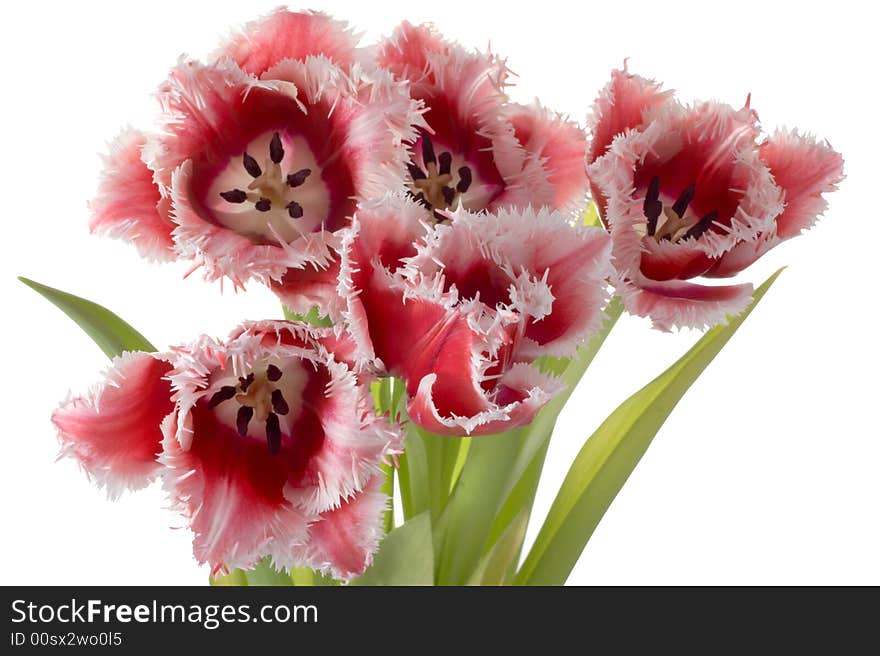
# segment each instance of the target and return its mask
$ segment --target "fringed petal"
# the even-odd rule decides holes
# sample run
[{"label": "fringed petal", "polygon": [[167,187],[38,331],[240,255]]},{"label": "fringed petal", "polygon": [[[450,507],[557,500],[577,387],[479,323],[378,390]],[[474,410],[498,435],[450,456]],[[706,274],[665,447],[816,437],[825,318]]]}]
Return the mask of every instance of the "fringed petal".
[{"label": "fringed petal", "polygon": [[[431,139],[471,169],[474,181],[467,192],[462,193],[461,202],[469,209],[476,211],[508,206],[522,207],[553,203],[554,189],[539,157],[531,157],[517,139],[513,126],[504,116],[508,71],[503,61],[495,55],[469,51],[457,44],[443,39],[428,25],[414,26],[404,21],[378,49],[377,63],[390,71],[399,79],[409,81],[411,96],[424,103]],[[414,151],[414,161],[418,161],[417,146]]]},{"label": "fringed petal", "polygon": [[[606,199],[605,219],[613,237],[615,264],[621,273],[628,274],[639,270],[644,257],[649,270],[665,278],[688,278],[707,270],[706,258],[717,258],[740,242],[753,239],[772,228],[774,218],[782,208],[781,191],[759,158],[753,143],[755,128],[748,114],[719,105],[704,105],[692,112],[669,104],[665,114],[656,116],[644,130],[633,130],[615,139],[607,153],[588,168],[590,179]],[[645,236],[647,221],[643,206],[646,189],[655,177],[660,182],[662,193],[673,199],[692,183],[696,192],[690,206],[698,217],[717,211],[717,219],[698,239],[692,237],[667,245],[654,246],[646,243],[653,238]],[[683,268],[676,272],[669,266],[678,262]]]},{"label": "fringed petal", "polygon": [[318,307],[322,315],[335,319],[341,316],[343,309],[343,303],[337,292],[340,267],[338,257],[324,267],[318,267],[313,264],[307,264],[301,267],[288,269],[280,281],[271,283],[271,288],[291,313],[305,315],[314,307]]},{"label": "fringed petal", "polygon": [[129,129],[124,131],[111,143],[109,155],[104,159],[104,169],[96,197],[89,203],[92,213],[90,228],[92,232],[123,240],[132,242],[141,255],[151,260],[168,261],[175,258],[171,233],[174,226],[165,212],[158,186],[154,183],[153,174],[142,158],[142,151],[148,137],[139,131]]},{"label": "fringed petal", "polygon": [[382,521],[389,502],[388,497],[380,491],[382,477],[376,476],[362,490],[346,499],[336,508],[323,512],[310,526],[310,537],[307,543],[294,551],[294,561],[304,563],[315,570],[328,574],[339,580],[346,581],[363,573],[372,561],[383,534]]},{"label": "fringed petal", "polygon": [[[564,387],[559,382],[540,373],[537,368],[519,362],[506,370],[495,382],[493,398],[483,397],[481,409],[465,414],[456,413],[457,403],[451,403],[447,396],[453,390],[450,385],[443,385],[439,374],[431,373],[422,378],[407,407],[408,416],[419,426],[434,433],[449,436],[474,435],[488,435],[530,424],[538,411]],[[458,362],[459,367],[467,366],[465,362]]]},{"label": "fringed petal", "polygon": [[[247,74],[228,59],[209,66],[182,57],[158,90],[157,98],[162,109],[160,118],[161,134],[150,137],[144,149],[144,159],[154,172],[156,181],[163,188],[170,187],[171,174],[185,161],[200,157],[210,160],[227,156],[233,152],[239,157],[249,135],[245,133],[241,112],[242,104],[251,91],[258,88],[268,91],[276,87]],[[289,103],[295,108],[295,103],[292,98]]]},{"label": "fringed petal", "polygon": [[607,151],[615,137],[628,131],[642,127],[646,120],[646,116],[655,109],[672,100],[672,91],[661,91],[662,84],[630,73],[625,68],[612,71],[612,78],[596,98],[588,124],[588,129],[591,136],[586,151],[586,164],[590,165]]},{"label": "fringed petal", "polygon": [[241,438],[235,430],[215,420],[211,412],[196,407],[190,417],[194,437],[188,449],[183,448],[172,423],[167,421],[162,462],[166,468],[164,481],[173,505],[186,519],[194,535],[193,545],[194,555],[199,562],[209,563],[214,571],[248,568],[265,555],[284,556],[307,539],[308,518],[304,510],[296,507],[282,496],[287,473],[271,455],[263,444]]},{"label": "fringed petal", "polygon": [[782,241],[772,233],[768,233],[753,241],[742,242],[713,262],[712,268],[702,275],[712,278],[721,278],[733,276],[741,272]]},{"label": "fringed petal", "polygon": [[742,310],[751,295],[750,285],[707,287],[682,282],[699,276],[722,277],[735,275],[779,243],[810,226],[827,205],[822,194],[835,190],[842,177],[842,158],[827,145],[793,131],[780,131],[759,146],[757,115],[748,105],[738,110],[717,102],[703,102],[684,108],[657,85],[618,71],[596,104],[587,173],[605,224],[612,234],[614,265],[618,273],[619,290],[631,312],[651,317],[657,327],[667,330],[673,326],[706,327]]},{"label": "fringed petal", "polygon": [[177,224],[173,234],[179,252],[201,265],[205,279],[214,281],[226,276],[236,287],[243,288],[245,282],[253,279],[265,284],[281,280],[290,269],[329,268],[333,263],[332,234],[322,231],[303,235],[289,243],[280,238],[277,243],[258,243],[234,230],[207,220],[193,190],[193,164],[185,161],[173,174],[171,184],[171,195],[174,219]]},{"label": "fringed petal", "polygon": [[324,13],[311,11],[291,12],[282,7],[269,14],[245,25],[241,31],[233,34],[214,55],[213,60],[219,60],[227,56],[246,72],[258,77],[284,59],[304,60],[308,56],[321,55],[345,67],[351,66],[357,58],[357,37],[345,22],[334,20]]},{"label": "fringed petal", "polygon": [[638,316],[650,317],[654,328],[668,332],[674,327],[685,327],[702,329],[725,323],[728,317],[736,316],[746,309],[752,298],[753,286],[749,284],[722,286],[708,286],[678,281],[657,282],[646,279],[635,281],[623,281],[618,284],[617,291],[621,297],[628,312]]},{"label": "fringed petal", "polygon": [[535,206],[546,205],[558,209],[581,207],[586,196],[587,182],[584,162],[586,143],[585,132],[571,121],[543,107],[537,102],[531,105],[510,104],[506,109],[506,116],[513,126],[517,140],[530,157],[537,159],[546,173],[553,192],[549,202],[541,203],[536,198],[531,204]]},{"label": "fringed petal", "polygon": [[217,567],[246,566],[262,555],[270,555],[276,563],[289,566],[297,549],[307,542],[307,526],[317,514],[333,509],[363,489],[380,470],[379,465],[402,450],[400,429],[374,413],[367,379],[358,378],[346,363],[337,361],[326,347],[345,343],[326,329],[317,329],[302,323],[277,321],[242,325],[225,344],[205,337],[189,347],[176,350],[175,370],[169,374],[176,390],[177,420],[166,422],[163,463],[174,470],[166,476],[166,484],[175,503],[192,524],[196,557]]},{"label": "fringed petal", "polygon": [[[358,67],[346,73],[326,57],[308,56],[305,61],[283,60],[266,72],[262,83],[225,60],[212,67],[183,61],[173,73],[161,93],[168,126],[165,136],[150,148],[152,160],[171,197],[176,227],[174,237],[178,252],[202,265],[209,281],[227,276],[237,287],[252,279],[265,283],[284,280],[296,288],[297,270],[304,272],[302,283],[307,286],[315,282],[313,272],[328,269],[334,261],[335,233],[348,225],[358,198],[373,197],[401,186],[406,153],[402,143],[413,138],[421,117],[418,104],[407,96],[405,87],[383,71],[364,72]],[[279,141],[278,161],[258,160],[247,154],[248,148],[266,148],[273,131]],[[284,209],[267,199],[262,196],[284,196]],[[250,157],[249,169],[241,164]]]},{"label": "fringed petal", "polygon": [[811,227],[828,206],[823,194],[834,191],[843,179],[843,158],[826,143],[819,142],[812,135],[800,135],[797,130],[777,130],[760,148],[760,157],[769,168],[777,184],[785,191],[785,210],[776,218],[776,233],[780,239],[784,240],[797,235],[802,231]]},{"label": "fringed petal", "polygon": [[542,355],[569,357],[600,327],[603,308],[608,297],[606,280],[612,273],[610,262],[611,239],[601,228],[574,227],[563,213],[544,208],[540,210],[502,210],[494,214],[477,214],[460,211],[452,214],[450,225],[438,226],[416,256],[408,260],[404,274],[416,285],[423,279],[435,279],[443,291],[465,301],[477,301],[501,316],[514,315],[523,317],[523,338],[513,353],[513,358],[529,360]]},{"label": "fringed petal", "polygon": [[172,367],[165,361],[151,353],[131,352],[115,358],[102,383],[86,395],[72,398],[54,412],[52,419],[57,429],[63,455],[74,457],[87,474],[112,497],[116,497],[125,489],[138,489],[147,485],[160,470],[157,457],[161,451],[162,436],[160,426],[164,418],[172,412],[171,386],[166,377]]},{"label": "fringed petal", "polygon": [[382,198],[361,204],[350,229],[342,236],[341,257],[341,269],[339,277],[338,295],[343,301],[343,311],[340,320],[346,323],[366,362],[374,360],[376,356],[371,334],[385,334],[382,326],[392,313],[396,316],[398,310],[402,311],[402,292],[391,290],[388,273],[393,273],[403,265],[403,260],[416,254],[416,242],[427,234],[429,227],[425,222],[425,213],[422,207],[401,194],[385,194]]}]

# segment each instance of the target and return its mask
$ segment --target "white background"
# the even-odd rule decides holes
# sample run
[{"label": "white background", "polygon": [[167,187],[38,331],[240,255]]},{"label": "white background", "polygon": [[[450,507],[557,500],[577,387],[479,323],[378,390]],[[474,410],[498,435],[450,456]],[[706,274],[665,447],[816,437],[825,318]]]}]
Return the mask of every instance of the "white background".
[{"label": "white background", "polygon": [[[436,2],[323,2],[321,8],[362,28],[367,42],[390,32],[398,20],[433,21],[447,36],[506,55],[519,80],[511,95],[524,102],[534,97],[581,122],[611,69],[630,57],[631,71],[663,80],[685,99],[715,98],[740,106],[749,91],[766,129],[793,124],[827,138],[846,158],[847,178],[818,228],[770,253],[745,276],[759,282],[779,266],[790,265],[757,310],[677,408],[598,528],[569,582],[581,584],[880,584],[878,369],[877,250],[878,215],[876,22],[859,3],[493,2]],[[8,3],[0,23],[2,58],[2,254],[3,344],[0,584],[205,584],[208,572],[192,560],[189,538],[156,487],[109,503],[69,460],[55,462],[57,443],[48,416],[69,390],[85,390],[105,365],[105,357],[78,328],[41,298],[14,280],[21,274],[90,298],[114,309],[160,347],[189,340],[201,332],[224,336],[239,320],[278,317],[278,304],[269,292],[256,287],[238,296],[193,277],[182,281],[185,264],[149,265],[125,244],[88,236],[86,202],[94,192],[103,145],[125,124],[149,128],[155,108],[150,95],[181,52],[204,57],[230,28],[269,10],[274,2],[192,2],[152,0],[138,3]],[[660,334],[642,320],[624,316],[564,413],[550,453],[536,508],[543,517],[571,460],[587,436],[617,404],[677,358],[697,339],[697,333]]]}]

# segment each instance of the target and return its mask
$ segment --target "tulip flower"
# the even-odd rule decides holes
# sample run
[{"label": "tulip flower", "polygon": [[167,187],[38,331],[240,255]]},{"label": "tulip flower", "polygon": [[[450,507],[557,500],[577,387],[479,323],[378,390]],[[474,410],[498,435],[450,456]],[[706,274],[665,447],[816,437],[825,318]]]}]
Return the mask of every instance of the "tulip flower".
[{"label": "tulip flower", "polygon": [[715,325],[742,311],[751,300],[752,284],[706,285],[690,281],[696,279],[734,276],[774,246],[810,227],[827,205],[822,195],[835,189],[842,178],[843,158],[827,144],[795,131],[780,130],[762,139],[757,116],[748,103],[740,109],[711,101],[684,106],[652,81],[618,70],[595,103],[592,126],[592,139],[587,151],[588,176],[603,220],[612,237],[614,260],[618,273],[618,291],[630,313],[650,317],[657,328],[688,327],[700,328]]},{"label": "tulip flower", "polygon": [[502,210],[495,214],[475,214],[462,210],[449,214],[449,224],[433,226],[425,223],[422,206],[398,194],[361,208],[344,242],[340,294],[348,304],[343,316],[359,346],[359,352],[380,369],[407,380],[409,418],[424,428],[445,435],[493,433],[529,423],[537,412],[561,387],[530,364],[542,354],[569,356],[599,328],[606,296],[605,279],[609,274],[610,241],[602,229],[573,227],[561,212]]},{"label": "tulip flower", "polygon": [[160,131],[152,136],[129,129],[113,144],[97,199],[93,200],[92,230],[131,240],[152,259],[187,258],[201,266],[208,280],[227,278],[238,288],[249,280],[277,284],[276,290],[293,310],[307,311],[316,299],[313,289],[332,290],[335,286],[333,247],[339,230],[348,225],[358,198],[369,198],[401,184],[407,153],[401,144],[414,137],[415,127],[422,123],[418,104],[409,97],[405,84],[396,81],[386,72],[362,65],[353,38],[343,25],[321,14],[278,11],[229,39],[208,65],[182,58],[159,89]]},{"label": "tulip flower", "polygon": [[574,124],[536,104],[527,106],[509,103],[504,90],[509,73],[503,61],[495,55],[469,51],[455,43],[445,40],[428,25],[416,26],[403,22],[390,37],[379,45],[376,61],[399,79],[409,81],[411,95],[425,105],[427,124],[411,143],[407,185],[410,195],[438,220],[443,220],[441,212],[461,206],[471,211],[494,210],[503,207],[542,207],[565,208],[573,205],[585,195],[586,181],[583,168],[585,140],[583,132]]},{"label": "tulip flower", "polygon": [[399,428],[373,412],[368,379],[358,375],[344,362],[336,359],[327,348],[340,346],[340,339],[332,331],[289,322],[246,323],[225,344],[206,337],[163,354],[130,353],[117,358],[105,381],[88,396],[69,399],[54,415],[64,452],[76,458],[84,469],[114,495],[125,487],[135,489],[158,477],[193,532],[196,560],[210,563],[215,571],[249,566],[268,555],[278,567],[311,566],[347,580],[367,567],[379,540],[386,498],[378,493],[379,466],[402,449]]}]

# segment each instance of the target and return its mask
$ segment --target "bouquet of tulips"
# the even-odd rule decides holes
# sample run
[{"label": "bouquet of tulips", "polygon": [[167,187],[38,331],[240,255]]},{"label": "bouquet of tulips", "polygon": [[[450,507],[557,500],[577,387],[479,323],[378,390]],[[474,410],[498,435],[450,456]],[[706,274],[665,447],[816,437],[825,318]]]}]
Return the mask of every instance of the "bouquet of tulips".
[{"label": "bouquet of tulips", "polygon": [[[91,210],[91,231],[130,242],[142,256],[158,261],[187,260],[210,281],[268,286],[280,299],[279,316],[243,322],[224,339],[205,336],[160,350],[115,314],[90,301],[25,280],[79,323],[113,361],[103,380],[87,393],[67,399],[52,416],[63,451],[112,497],[159,480],[192,532],[195,559],[212,567],[211,583],[230,585],[506,585],[563,584],[606,510],[670,412],[772,284],[718,284],[814,223],[842,176],[842,157],[826,143],[792,129],[763,135],[754,109],[709,102],[684,105],[654,81],[617,69],[598,95],[585,129],[545,107],[512,103],[504,93],[510,77],[504,59],[447,41],[430,26],[401,23],[387,40],[362,48],[347,25],[323,14],[280,9],[233,34],[205,62],[181,58],[158,89],[159,129],[151,134],[128,128],[113,141]],[[530,515],[556,418],[622,312],[650,318],[655,328],[706,331],[690,351],[612,412],[582,447],[545,519]],[[533,546],[522,553],[529,520],[542,522]]]}]

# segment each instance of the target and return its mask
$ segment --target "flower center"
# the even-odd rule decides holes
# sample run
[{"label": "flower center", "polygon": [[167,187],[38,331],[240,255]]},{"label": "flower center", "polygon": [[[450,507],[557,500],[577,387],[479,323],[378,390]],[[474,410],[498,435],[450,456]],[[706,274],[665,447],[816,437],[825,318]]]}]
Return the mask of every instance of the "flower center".
[{"label": "flower center", "polygon": [[699,218],[690,208],[696,189],[695,183],[685,188],[671,206],[664,205],[660,198],[660,178],[656,176],[651,179],[643,205],[643,211],[647,221],[645,228],[646,235],[652,237],[658,242],[666,240],[676,243],[690,238],[697,239],[710,229],[719,216],[718,210],[713,210]]},{"label": "flower center", "polygon": [[209,408],[214,409],[223,421],[234,424],[240,437],[265,437],[270,452],[275,455],[280,451],[284,429],[289,430],[289,419],[297,414],[298,408],[291,408],[290,403],[300,399],[304,381],[303,372],[291,368],[284,370],[275,363],[264,363],[246,375],[238,378],[234,383],[228,378],[216,381],[214,386],[220,385],[208,402]]},{"label": "flower center", "polygon": [[473,182],[472,169],[466,165],[458,166],[453,175],[453,155],[446,150],[436,156],[433,142],[429,136],[423,132],[420,139],[421,145],[421,167],[416,161],[415,155],[408,165],[411,180],[409,193],[411,197],[431,211],[436,219],[441,221],[446,218],[438,212],[456,207],[460,199],[470,188]]},{"label": "flower center", "polygon": [[278,131],[262,135],[250,143],[240,160],[232,160],[214,182],[209,193],[209,205],[223,225],[259,243],[264,241],[289,243],[298,237],[321,228],[329,207],[329,194],[321,179],[320,170],[313,154],[306,141],[301,137],[282,136]]}]

